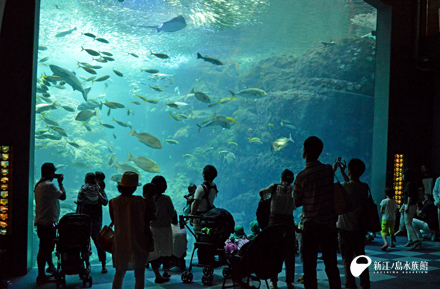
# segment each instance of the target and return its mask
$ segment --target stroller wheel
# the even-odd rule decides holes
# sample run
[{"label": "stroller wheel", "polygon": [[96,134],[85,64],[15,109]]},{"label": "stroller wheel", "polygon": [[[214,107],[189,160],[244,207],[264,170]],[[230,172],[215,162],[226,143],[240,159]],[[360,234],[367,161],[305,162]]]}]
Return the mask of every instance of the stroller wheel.
[{"label": "stroller wheel", "polygon": [[89,287],[92,287],[93,281],[91,276],[90,275],[87,279],[89,284]]},{"label": "stroller wheel", "polygon": [[83,288],[85,288],[87,284],[87,279],[85,278],[83,278]]},{"label": "stroller wheel", "polygon": [[191,283],[193,279],[193,274],[190,272],[186,272],[186,271],[182,273],[181,278],[184,283]]},{"label": "stroller wheel", "polygon": [[210,267],[204,267],[203,270],[203,274],[206,275],[212,275],[214,271],[214,269]]},{"label": "stroller wheel", "polygon": [[213,275],[209,274],[207,275],[203,275],[202,278],[202,283],[207,286],[209,286],[213,284]]},{"label": "stroller wheel", "polygon": [[231,275],[230,268],[224,268],[222,271],[223,278],[224,277],[230,277]]}]

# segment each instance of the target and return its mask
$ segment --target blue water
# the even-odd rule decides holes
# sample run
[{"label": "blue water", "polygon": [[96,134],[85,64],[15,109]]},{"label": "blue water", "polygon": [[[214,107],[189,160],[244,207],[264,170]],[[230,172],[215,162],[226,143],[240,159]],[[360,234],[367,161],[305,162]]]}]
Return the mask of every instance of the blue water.
[{"label": "blue water", "polygon": [[[111,75],[105,82],[83,82],[84,87],[92,86],[88,98],[103,102],[107,100],[125,105],[125,109],[112,109],[109,117],[105,105],[88,123],[92,131],[87,130],[82,122],[74,120],[79,111],[69,112],[60,107],[44,115],[58,122],[69,136],[60,140],[36,140],[35,161],[35,180],[39,180],[41,164],[48,161],[62,167],[58,172],[64,174],[67,199],[62,205],[62,215],[77,208],[74,202],[87,172],[100,170],[106,174],[107,192],[109,198],[117,197],[116,183],[109,180],[111,176],[121,174],[108,161],[112,155],[124,164],[129,150],[134,157],[143,156],[155,160],[168,183],[168,191],[179,214],[185,205],[184,194],[189,183],[202,183],[201,171],[207,163],[217,167],[219,174],[216,180],[219,190],[216,206],[228,209],[249,234],[249,222],[254,221],[259,189],[279,181],[281,172],[287,167],[296,174],[305,166],[301,155],[302,143],[309,135],[316,135],[324,140],[323,162],[332,163],[338,155],[347,160],[356,156],[365,161],[368,167],[363,179],[368,182],[371,169],[371,157],[374,73],[374,50],[366,49],[374,45],[374,40],[360,37],[371,32],[370,28],[353,24],[351,20],[357,15],[375,11],[361,1],[327,0],[228,1],[227,9],[213,1],[207,6],[205,1],[126,1],[122,3],[115,0],[89,1],[48,1],[41,2],[39,41],[48,50],[39,50],[37,60],[49,57],[47,61],[39,63],[36,74],[39,79],[52,73],[47,65],[52,64],[74,71],[81,81],[93,75],[78,67],[77,61],[104,67],[97,70],[97,77]],[[263,89],[268,95],[262,98],[244,98],[236,95],[236,100],[210,107],[189,94],[192,88],[208,95],[213,103],[231,96],[229,90],[237,93],[247,87]],[[82,95],[66,84],[64,89],[49,87],[50,99],[75,108],[84,101]],[[138,132],[148,132],[161,140],[163,148],[159,150],[148,147],[127,134],[132,130],[117,124],[112,118],[129,124]],[[178,15],[183,15],[188,23],[185,29],[170,34],[139,26],[157,25]],[[197,126],[214,115],[234,118],[230,128],[203,128],[199,134]],[[115,61],[100,64],[80,47],[112,53]],[[277,138],[293,138],[282,151],[273,152],[270,147]],[[196,58],[197,52],[220,60],[225,64],[220,66]],[[139,169],[144,185],[156,175]],[[36,114],[36,131],[46,129],[46,123]],[[108,40],[109,44],[98,42],[82,33],[91,33]],[[156,69],[167,76],[155,76],[140,69]],[[157,100],[158,104],[144,103],[136,94]],[[180,109],[168,108],[167,102],[184,102]],[[75,31],[63,37],[54,37],[58,33],[77,27]],[[170,114],[184,114],[188,118],[177,122]],[[151,52],[169,54],[169,59],[156,58]],[[158,85],[165,90],[159,93],[148,86]],[[108,209],[104,209],[104,223],[109,222]],[[114,129],[105,128],[99,123],[112,124]],[[178,144],[166,143],[165,139],[177,140]],[[72,147],[66,140],[77,143],[79,148]],[[112,69],[122,72],[124,77],[117,76]],[[229,152],[236,158],[224,159]],[[249,142],[256,137],[262,142]],[[36,103],[44,103],[38,95]],[[135,113],[127,116],[128,109]],[[138,54],[138,59],[128,53]]]}]

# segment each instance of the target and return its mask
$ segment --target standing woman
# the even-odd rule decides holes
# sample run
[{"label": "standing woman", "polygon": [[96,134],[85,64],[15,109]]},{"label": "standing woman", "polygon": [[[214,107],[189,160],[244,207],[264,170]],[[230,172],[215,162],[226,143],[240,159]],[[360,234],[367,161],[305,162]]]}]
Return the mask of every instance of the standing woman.
[{"label": "standing woman", "polygon": [[144,288],[145,266],[148,254],[146,246],[148,242],[145,230],[147,217],[146,210],[146,204],[144,200],[141,196],[132,196],[138,186],[142,185],[138,181],[139,177],[137,173],[128,171],[124,173],[120,182],[118,182],[118,190],[122,195],[110,200],[109,205],[111,219],[114,224],[114,237],[112,253],[113,266],[116,270],[112,285],[112,289],[121,289],[126,272],[129,268],[129,264],[134,265],[135,285],[134,289],[140,289]]},{"label": "standing woman", "polygon": [[408,242],[403,247],[411,247],[416,248],[420,246],[421,242],[418,238],[412,224],[413,219],[417,211],[418,191],[417,185],[415,183],[413,172],[412,170],[408,168],[403,173],[403,179],[406,183],[403,193],[402,203],[404,204],[401,209],[401,211],[403,210],[404,215],[404,219],[408,237]]},{"label": "standing woman", "polygon": [[[85,182],[78,194],[77,203],[77,213],[89,215],[91,220],[91,237],[96,247],[99,260],[102,264],[102,274],[107,273],[106,262],[106,252],[98,245],[97,239],[102,226],[102,206],[106,206],[108,202],[107,196],[104,190],[106,184],[102,185],[105,175],[101,172],[96,172],[96,174],[92,173],[87,173],[85,177]],[[90,270],[90,264],[88,264],[88,270]]]},{"label": "standing woman", "polygon": [[[293,216],[293,212],[295,209],[295,204],[293,196],[293,188],[291,184],[294,180],[294,175],[292,171],[286,169],[282,172],[280,184],[273,184],[259,192],[260,197],[267,199],[270,194],[271,202],[269,221],[268,226],[283,225],[287,227],[286,236],[287,248],[285,252],[284,260],[286,276],[287,289],[292,289],[294,288],[293,284],[295,276],[295,255],[296,251],[295,240],[295,225]],[[271,288],[278,288],[277,281],[278,283],[278,275],[276,275],[271,278]]]},{"label": "standing woman", "polygon": [[[170,257],[173,255],[173,240],[171,222],[172,224],[172,219],[175,214],[175,210],[170,197],[163,194],[167,188],[167,184],[165,178],[162,176],[155,176],[151,182],[156,186],[157,191],[153,198],[156,208],[156,220],[150,222],[151,231],[152,231],[155,242],[155,250],[151,252],[148,259],[156,276],[155,283],[160,284],[169,281],[170,274],[168,273]],[[159,268],[162,263],[164,272],[162,277],[159,273]]]}]

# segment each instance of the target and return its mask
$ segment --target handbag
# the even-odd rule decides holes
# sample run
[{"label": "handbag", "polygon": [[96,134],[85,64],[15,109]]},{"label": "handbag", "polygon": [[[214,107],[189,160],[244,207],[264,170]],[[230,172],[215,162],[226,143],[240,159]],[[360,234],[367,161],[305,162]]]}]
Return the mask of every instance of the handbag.
[{"label": "handbag", "polygon": [[341,215],[349,212],[352,210],[351,203],[349,198],[348,193],[339,181],[335,175],[337,182],[333,184],[333,204],[336,215]]},{"label": "handbag", "polygon": [[362,228],[368,232],[376,232],[381,231],[381,223],[378,212],[377,205],[375,204],[371,194],[370,188],[368,186],[368,195],[366,200],[363,206],[361,217],[361,224]]},{"label": "handbag", "polygon": [[97,240],[100,247],[104,250],[110,253],[112,253],[113,242],[114,236],[114,232],[112,228],[113,224],[113,222],[111,222],[109,226],[105,225],[101,230],[98,235],[98,236]]}]

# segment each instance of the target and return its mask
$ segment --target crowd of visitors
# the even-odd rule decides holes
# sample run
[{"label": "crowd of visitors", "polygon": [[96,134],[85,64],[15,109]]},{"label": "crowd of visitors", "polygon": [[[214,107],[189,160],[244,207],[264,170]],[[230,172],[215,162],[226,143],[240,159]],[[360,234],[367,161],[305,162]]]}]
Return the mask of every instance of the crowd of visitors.
[{"label": "crowd of visitors", "polygon": [[[344,266],[345,288],[356,288],[356,281],[350,270],[351,263],[357,256],[365,255],[366,236],[367,232],[362,221],[363,209],[369,195],[369,186],[359,180],[365,171],[365,163],[359,159],[351,159],[347,164],[338,158],[333,165],[321,163],[319,159],[324,146],[319,138],[313,136],[306,139],[303,146],[304,169],[295,176],[288,168],[282,172],[280,184],[272,184],[258,192],[262,200],[270,200],[270,212],[268,216],[268,226],[282,225],[286,228],[285,238],[287,246],[284,255],[287,289],[293,289],[295,278],[295,255],[299,249],[304,275],[297,280],[304,284],[304,288],[318,288],[316,271],[318,255],[321,251],[330,288],[341,288],[341,278],[337,263],[337,251],[341,254]],[[135,288],[144,288],[146,266],[150,263],[155,276],[155,283],[161,284],[170,281],[171,259],[176,257],[175,241],[187,233],[177,227],[177,214],[171,198],[166,194],[167,182],[163,176],[156,176],[143,187],[142,196],[133,195],[140,183],[138,174],[134,172],[125,172],[117,187],[120,193],[118,197],[108,200],[105,191],[105,175],[101,172],[87,174],[76,199],[77,208],[76,213],[89,215],[91,219],[91,237],[95,244],[99,260],[102,264],[101,273],[107,273],[106,254],[97,241],[102,225],[102,207],[109,204],[110,217],[114,228],[112,260],[115,271],[112,289],[123,288],[123,280],[127,270],[134,270]],[[428,167],[422,166],[422,180],[417,182],[412,169],[406,169],[402,175],[405,182],[401,207],[394,199],[394,189],[385,188],[385,197],[380,204],[380,213],[382,217],[382,228],[380,232],[384,243],[381,249],[396,248],[396,235],[407,231],[408,241],[404,246],[418,249],[424,238],[435,240],[440,229],[440,177],[434,182]],[[60,200],[66,199],[62,175],[55,174],[56,168],[52,163],[44,163],[41,169],[41,178],[35,186],[36,217],[34,222],[40,241],[37,259],[38,267],[37,285],[52,282],[53,276],[57,271],[52,261],[56,232],[56,225],[60,216]],[[183,216],[193,216],[189,219],[195,233],[203,230],[203,224],[198,217],[213,209],[218,190],[214,180],[218,175],[215,166],[208,165],[202,171],[203,183],[199,186],[189,184]],[[246,235],[243,226],[237,224],[234,234],[225,242],[225,253],[229,259],[246,244],[256,239],[261,230],[257,220],[250,223],[251,234]],[[343,178],[342,188],[346,191],[351,209],[346,213],[337,215],[334,208],[334,178],[338,169]],[[365,289],[371,287],[368,267],[360,276],[360,286]],[[271,288],[278,289],[278,275],[270,276]],[[293,213],[299,207],[301,211],[301,222],[295,223]],[[185,254],[179,246],[177,259],[183,260]],[[399,229],[395,233],[395,228],[400,218]],[[53,183],[54,178],[58,181],[58,187]],[[163,274],[158,270],[163,265]],[[183,251],[187,250],[185,241]]]}]

